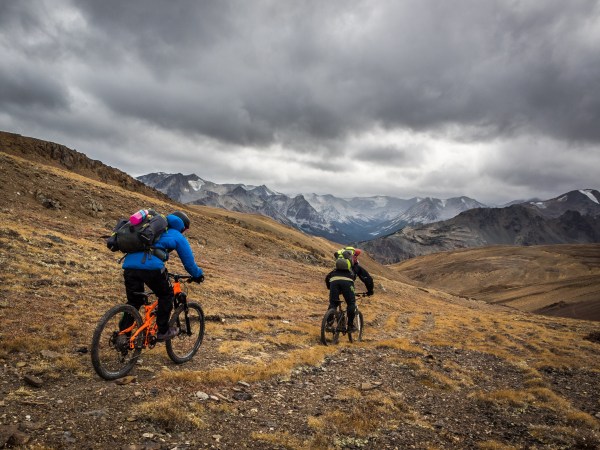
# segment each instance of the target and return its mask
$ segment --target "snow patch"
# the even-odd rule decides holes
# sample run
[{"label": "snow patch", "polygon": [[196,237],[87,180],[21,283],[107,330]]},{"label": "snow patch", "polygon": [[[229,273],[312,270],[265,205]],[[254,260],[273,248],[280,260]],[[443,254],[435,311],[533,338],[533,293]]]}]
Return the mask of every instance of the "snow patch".
[{"label": "snow patch", "polygon": [[205,184],[204,181],[199,179],[199,180],[192,181],[194,180],[187,181],[190,186],[194,191],[198,191],[201,190],[202,186]]},{"label": "snow patch", "polygon": [[585,195],[589,198],[594,202],[598,204],[600,204],[600,202],[594,195],[591,191],[592,190],[581,190],[578,192],[580,192]]},{"label": "snow patch", "polygon": [[558,202],[566,202],[568,200],[568,196],[566,195],[563,196],[557,199]]}]

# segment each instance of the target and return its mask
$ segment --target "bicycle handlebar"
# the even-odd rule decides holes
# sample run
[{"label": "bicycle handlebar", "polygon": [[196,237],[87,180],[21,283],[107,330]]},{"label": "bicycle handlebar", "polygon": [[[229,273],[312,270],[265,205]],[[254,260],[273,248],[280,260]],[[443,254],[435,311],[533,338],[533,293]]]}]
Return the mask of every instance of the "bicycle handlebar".
[{"label": "bicycle handlebar", "polygon": [[192,278],[193,277],[189,275],[185,275],[168,273],[169,278],[175,279],[173,280],[176,281],[176,282],[181,280],[185,281],[190,282]]},{"label": "bicycle handlebar", "polygon": [[359,293],[355,293],[355,297],[367,297],[368,295],[368,293],[366,292],[357,292]]}]

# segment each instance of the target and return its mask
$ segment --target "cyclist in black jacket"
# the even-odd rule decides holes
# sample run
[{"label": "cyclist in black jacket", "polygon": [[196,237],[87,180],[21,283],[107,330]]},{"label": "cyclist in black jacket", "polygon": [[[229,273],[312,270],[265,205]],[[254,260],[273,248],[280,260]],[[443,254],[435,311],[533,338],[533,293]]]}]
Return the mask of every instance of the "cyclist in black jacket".
[{"label": "cyclist in black jacket", "polygon": [[329,309],[335,309],[339,300],[340,293],[343,297],[347,304],[348,323],[350,324],[350,332],[356,331],[353,323],[355,315],[356,305],[354,282],[357,276],[365,285],[368,297],[373,295],[373,288],[374,284],[373,279],[365,268],[359,265],[358,257],[361,253],[361,249],[355,249],[352,247],[346,247],[334,253],[336,260],[336,269],[327,274],[325,281],[326,285],[330,292],[329,299]]}]

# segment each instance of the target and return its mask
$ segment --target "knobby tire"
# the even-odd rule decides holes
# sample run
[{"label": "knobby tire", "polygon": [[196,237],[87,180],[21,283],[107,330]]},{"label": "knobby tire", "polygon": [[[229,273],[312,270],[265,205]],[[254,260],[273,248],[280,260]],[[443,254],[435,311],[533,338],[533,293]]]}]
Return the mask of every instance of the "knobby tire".
[{"label": "knobby tire", "polygon": [[107,380],[114,380],[125,376],[134,366],[142,348],[129,349],[129,338],[125,335],[119,335],[119,323],[125,314],[132,316],[135,324],[132,334],[143,324],[143,320],[139,312],[132,305],[122,304],[114,307],[107,311],[99,321],[93,334],[91,346],[91,359],[93,367],[98,375]]},{"label": "knobby tire", "polygon": [[348,337],[350,342],[354,342],[355,340],[358,342],[362,341],[362,338],[364,322],[362,312],[361,312],[357,310],[355,316],[354,320],[357,331],[355,332],[350,332],[348,333]]},{"label": "knobby tire", "polygon": [[[329,309],[325,314],[322,320],[321,331],[321,342],[323,345],[336,344],[339,342],[340,325],[336,309]],[[333,317],[332,326],[332,331],[326,331],[328,320],[329,322],[330,317]]]},{"label": "knobby tire", "polygon": [[203,311],[199,303],[193,302],[187,302],[188,312],[188,319],[186,322],[185,305],[180,305],[174,312],[169,323],[170,328],[174,326],[179,328],[179,334],[165,343],[167,353],[173,362],[180,364],[191,360],[197,352],[202,343],[205,330],[205,319]]}]

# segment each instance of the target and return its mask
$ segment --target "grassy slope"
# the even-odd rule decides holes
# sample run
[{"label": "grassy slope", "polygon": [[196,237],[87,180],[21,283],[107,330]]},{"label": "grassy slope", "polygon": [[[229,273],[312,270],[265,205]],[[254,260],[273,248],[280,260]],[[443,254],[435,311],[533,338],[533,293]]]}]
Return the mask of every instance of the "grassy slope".
[{"label": "grassy slope", "polygon": [[[25,387],[17,388],[24,372],[34,373],[51,386],[66,383],[73,392],[90,389],[105,392],[104,383],[95,376],[87,358],[73,353],[73,349],[87,345],[97,319],[107,308],[124,300],[118,256],[105,249],[102,237],[124,212],[132,212],[143,205],[167,212],[178,207],[190,213],[194,225],[188,235],[198,260],[208,275],[204,285],[192,288],[191,296],[200,299],[207,314],[224,318],[225,322],[208,324],[206,349],[202,359],[180,367],[169,366],[162,348],[145,353],[143,369],[155,374],[145,383],[167,389],[166,396],[151,400],[130,398],[125,407],[151,423],[164,423],[149,406],[168,400],[170,392],[206,390],[243,380],[253,382],[288,376],[300,367],[321,365],[326,358],[339,358],[350,346],[323,347],[318,344],[319,321],[327,305],[323,276],[329,271],[334,244],[311,237],[258,216],[242,215],[204,207],[185,207],[121,189],[58,168],[0,153],[0,183],[4,192],[0,199],[0,257],[2,290],[0,294],[0,361],[5,367],[4,399],[0,405],[11,415],[20,410],[20,395],[32,395]],[[562,442],[572,442],[581,428],[592,434],[599,428],[588,407],[564,398],[544,377],[544,368],[563,368],[597,375],[600,361],[596,344],[582,338],[595,329],[590,322],[543,318],[460,298],[435,289],[412,286],[398,273],[365,257],[365,265],[376,279],[376,296],[363,304],[368,333],[367,342],[351,347],[363,351],[364,373],[377,365],[382,373],[418,377],[410,382],[432,394],[450,389],[466,405],[483,401],[511,408],[535,403],[551,413]],[[346,407],[372,400],[376,406],[367,431],[357,431],[359,437],[387,436],[401,416],[405,427],[414,427],[428,435],[428,441],[450,446],[443,431],[429,424],[429,418],[408,399],[405,413],[389,406],[403,392],[386,390],[376,393],[352,391],[335,384],[329,388],[345,398]],[[511,394],[519,400],[506,400],[500,385],[484,389],[473,383],[481,368],[463,366],[460,361],[435,370],[420,362],[419,357],[444,350],[473,352],[495,358],[504,366],[514,368],[534,385],[551,391],[544,396],[530,386],[517,387]],[[243,434],[244,442],[274,442],[282,448],[334,447],[327,421],[307,415],[308,426],[284,436],[274,433],[271,437]],[[201,411],[181,409],[187,418],[198,415],[209,425],[213,417],[235,423],[241,432],[249,425],[233,407]],[[48,209],[39,202],[44,196],[60,203],[60,209]],[[38,442],[54,442],[52,436],[41,431],[33,433]],[[39,357],[42,350],[56,351],[60,356],[50,360]],[[323,405],[322,416],[334,420],[336,410]],[[496,440],[482,436],[474,441],[493,446]],[[371,359],[383,351],[396,359]],[[170,270],[182,270],[175,261]],[[54,411],[57,420],[62,420],[58,410]]]},{"label": "grassy slope", "polygon": [[415,258],[392,266],[394,270],[416,281],[459,295],[471,297],[491,303],[503,304],[524,311],[590,320],[600,320],[600,244],[537,246],[525,247],[501,246],[442,253]]}]

